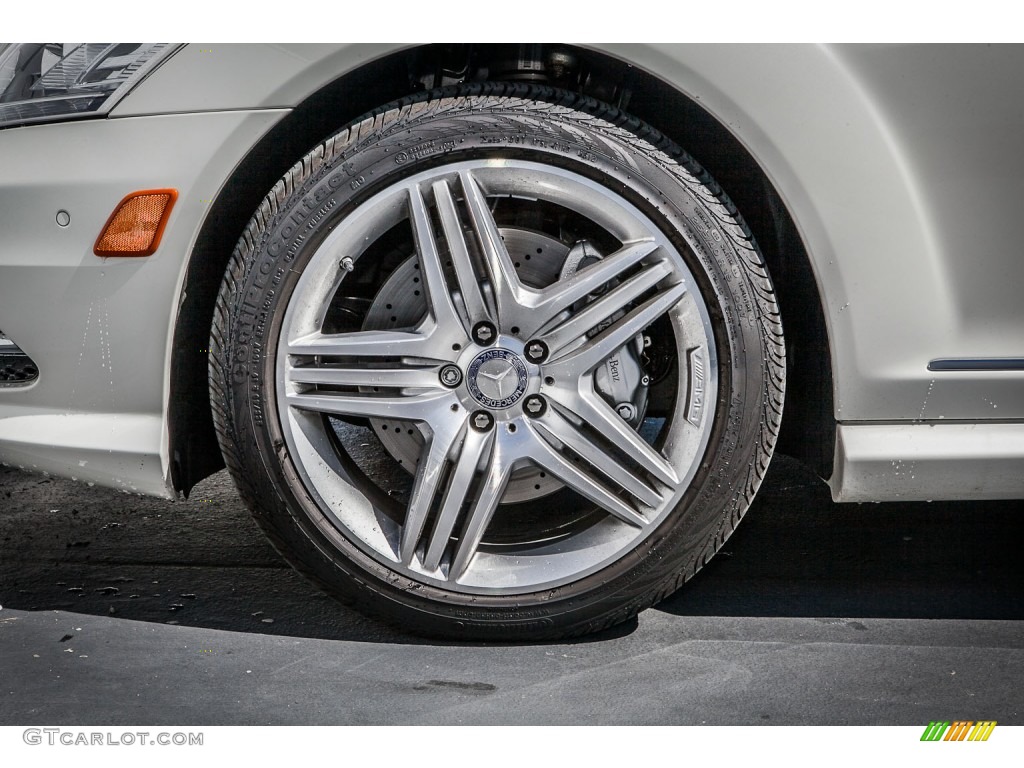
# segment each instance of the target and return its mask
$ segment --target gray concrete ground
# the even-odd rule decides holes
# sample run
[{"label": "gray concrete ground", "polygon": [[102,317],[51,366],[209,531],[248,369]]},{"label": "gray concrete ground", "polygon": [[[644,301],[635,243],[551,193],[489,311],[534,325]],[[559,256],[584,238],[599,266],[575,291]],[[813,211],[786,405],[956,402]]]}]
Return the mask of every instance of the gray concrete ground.
[{"label": "gray concrete ground", "polygon": [[931,719],[994,719],[1003,724],[1024,724],[1024,561],[1021,557],[1024,503],[833,505],[825,488],[800,465],[780,456],[747,519],[717,559],[686,588],[629,624],[570,644],[488,645],[427,642],[363,617],[325,597],[288,568],[262,539],[223,472],[198,486],[189,501],[163,502],[1,468],[0,477],[0,724],[276,724],[309,723],[880,724],[924,725]]}]

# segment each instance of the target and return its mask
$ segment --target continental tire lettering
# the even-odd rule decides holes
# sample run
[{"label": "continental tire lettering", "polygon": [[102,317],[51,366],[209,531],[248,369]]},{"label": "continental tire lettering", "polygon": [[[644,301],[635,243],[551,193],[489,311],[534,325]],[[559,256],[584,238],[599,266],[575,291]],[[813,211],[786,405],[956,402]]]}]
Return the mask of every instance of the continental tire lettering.
[{"label": "continental tire lettering", "polygon": [[274,261],[270,259],[266,259],[260,262],[253,279],[253,289],[263,289],[267,285],[268,278],[275,266]]},{"label": "continental tire lettering", "polygon": [[307,196],[301,200],[297,209],[290,213],[286,222],[282,228],[281,233],[285,240],[290,240],[294,234],[297,227],[303,225],[316,204],[316,201]]},{"label": "continental tire lettering", "polygon": [[291,218],[295,223],[300,224],[304,222],[315,207],[318,201],[314,198],[307,196],[301,200],[299,208],[291,213]]},{"label": "continental tire lettering", "polygon": [[244,306],[252,308],[253,312],[258,311],[261,295],[260,286],[254,285],[247,290],[245,301],[243,302]]}]

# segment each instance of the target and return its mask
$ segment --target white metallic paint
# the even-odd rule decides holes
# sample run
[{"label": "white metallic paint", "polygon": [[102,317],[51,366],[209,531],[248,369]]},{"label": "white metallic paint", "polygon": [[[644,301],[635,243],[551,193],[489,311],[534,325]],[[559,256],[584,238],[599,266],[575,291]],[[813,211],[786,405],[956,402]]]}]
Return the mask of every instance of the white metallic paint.
[{"label": "white metallic paint", "polygon": [[[252,113],[242,111],[65,123],[0,131],[0,328],[40,365],[40,376],[31,386],[0,389],[0,461],[67,476],[88,476],[101,483],[170,497],[165,416],[172,334],[187,259],[207,207],[246,149],[285,113],[279,110]],[[91,252],[98,234],[117,202],[130,190],[172,186],[180,193],[158,253],[148,258],[98,258]],[[54,219],[58,208],[70,212],[71,225],[59,228]]]}]

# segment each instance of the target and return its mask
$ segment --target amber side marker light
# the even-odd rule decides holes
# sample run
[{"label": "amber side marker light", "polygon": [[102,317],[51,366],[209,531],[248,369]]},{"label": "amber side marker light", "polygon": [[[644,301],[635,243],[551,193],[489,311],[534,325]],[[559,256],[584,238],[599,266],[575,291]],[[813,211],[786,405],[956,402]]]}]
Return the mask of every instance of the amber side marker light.
[{"label": "amber side marker light", "polygon": [[157,249],[178,193],[173,189],[158,189],[133,192],[121,200],[108,220],[94,246],[94,254],[103,257],[128,257],[152,255]]}]

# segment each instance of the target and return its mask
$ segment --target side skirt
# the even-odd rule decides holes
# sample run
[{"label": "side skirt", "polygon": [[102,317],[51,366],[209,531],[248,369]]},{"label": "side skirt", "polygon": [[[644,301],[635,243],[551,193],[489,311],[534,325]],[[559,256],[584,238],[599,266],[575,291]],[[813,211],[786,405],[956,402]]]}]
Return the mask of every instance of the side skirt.
[{"label": "side skirt", "polygon": [[829,482],[834,500],[838,502],[945,500],[979,500],[1024,498],[1024,423],[924,423],[906,424],[837,424],[834,472]]}]

